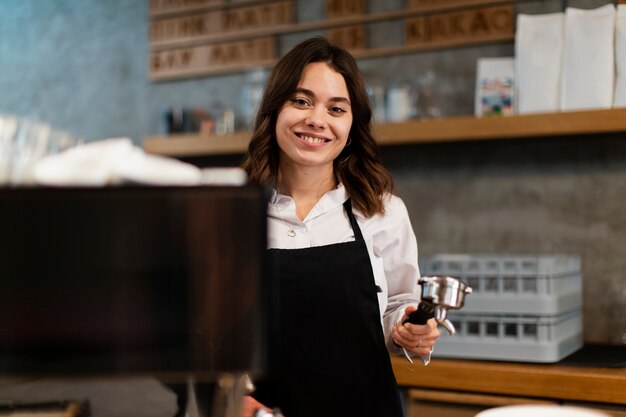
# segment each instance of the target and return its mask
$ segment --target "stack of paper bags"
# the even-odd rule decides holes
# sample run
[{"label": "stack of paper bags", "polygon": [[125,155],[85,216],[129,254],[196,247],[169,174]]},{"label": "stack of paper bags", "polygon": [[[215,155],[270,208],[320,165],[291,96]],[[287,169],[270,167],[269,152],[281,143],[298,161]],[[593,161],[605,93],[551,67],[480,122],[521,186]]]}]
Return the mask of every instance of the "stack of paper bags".
[{"label": "stack of paper bags", "polygon": [[598,8],[589,10],[566,8],[565,13],[555,13],[540,15],[518,15],[515,45],[516,54],[517,110],[520,114],[528,113],[610,108],[614,106],[626,106],[626,6],[620,5],[616,11],[615,5],[609,4]]}]

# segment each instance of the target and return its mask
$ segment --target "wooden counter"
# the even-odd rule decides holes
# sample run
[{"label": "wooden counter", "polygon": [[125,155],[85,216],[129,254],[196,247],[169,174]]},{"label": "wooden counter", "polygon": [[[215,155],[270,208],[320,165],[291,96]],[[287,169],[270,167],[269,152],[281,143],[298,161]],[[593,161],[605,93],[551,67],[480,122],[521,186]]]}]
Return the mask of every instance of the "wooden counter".
[{"label": "wooden counter", "polygon": [[428,366],[424,366],[420,363],[410,364],[403,357],[393,357],[392,363],[399,386],[506,395],[537,398],[593,402],[626,405],[626,368],[601,368],[538,364],[460,360],[434,358]]}]

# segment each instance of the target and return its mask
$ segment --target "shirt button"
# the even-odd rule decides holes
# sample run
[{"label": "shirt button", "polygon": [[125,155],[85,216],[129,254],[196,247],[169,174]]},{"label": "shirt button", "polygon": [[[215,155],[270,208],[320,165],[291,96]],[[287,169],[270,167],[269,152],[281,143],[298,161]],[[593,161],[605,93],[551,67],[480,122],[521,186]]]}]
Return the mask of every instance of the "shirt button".
[{"label": "shirt button", "polygon": [[307,233],[308,231],[309,230],[305,227],[304,226],[301,230],[302,233]]}]

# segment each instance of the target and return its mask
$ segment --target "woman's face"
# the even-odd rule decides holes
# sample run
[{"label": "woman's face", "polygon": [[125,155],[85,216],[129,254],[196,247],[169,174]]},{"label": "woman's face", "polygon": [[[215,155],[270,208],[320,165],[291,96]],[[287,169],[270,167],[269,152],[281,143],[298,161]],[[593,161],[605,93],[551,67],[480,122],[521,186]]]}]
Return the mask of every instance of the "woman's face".
[{"label": "woman's face", "polygon": [[338,156],[346,144],[352,123],[353,117],[348,90],[343,76],[337,72],[325,63],[311,63],[305,67],[296,90],[279,111],[276,126],[276,136],[280,151],[281,164],[293,164],[303,167],[332,167],[333,160]]}]

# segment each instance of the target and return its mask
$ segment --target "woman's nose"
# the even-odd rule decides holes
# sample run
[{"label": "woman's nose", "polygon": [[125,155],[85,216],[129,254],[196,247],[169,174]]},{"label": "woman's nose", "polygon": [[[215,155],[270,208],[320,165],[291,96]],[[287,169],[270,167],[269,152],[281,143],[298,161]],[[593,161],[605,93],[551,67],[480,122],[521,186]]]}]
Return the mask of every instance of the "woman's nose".
[{"label": "woman's nose", "polygon": [[312,128],[322,128],[326,126],[326,122],[325,117],[326,114],[324,110],[315,108],[311,110],[311,111],[305,120],[306,125]]}]

